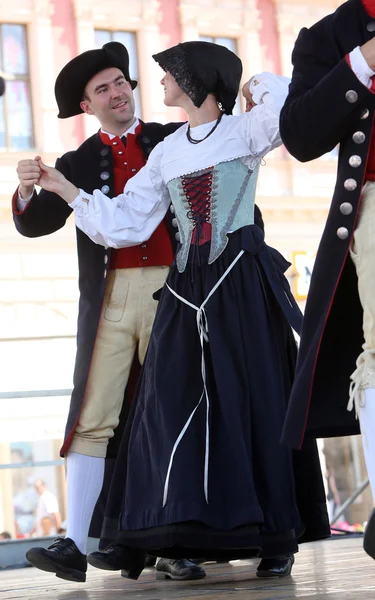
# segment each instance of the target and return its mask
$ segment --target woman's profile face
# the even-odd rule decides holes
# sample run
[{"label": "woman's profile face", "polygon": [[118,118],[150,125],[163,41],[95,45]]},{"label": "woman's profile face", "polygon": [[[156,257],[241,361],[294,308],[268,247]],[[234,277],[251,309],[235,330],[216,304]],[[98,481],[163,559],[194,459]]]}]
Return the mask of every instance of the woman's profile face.
[{"label": "woman's profile face", "polygon": [[175,79],[170,72],[166,72],[164,76],[161,81],[164,88],[164,104],[167,106],[181,106],[181,103],[186,95],[181,89],[178,85]]}]

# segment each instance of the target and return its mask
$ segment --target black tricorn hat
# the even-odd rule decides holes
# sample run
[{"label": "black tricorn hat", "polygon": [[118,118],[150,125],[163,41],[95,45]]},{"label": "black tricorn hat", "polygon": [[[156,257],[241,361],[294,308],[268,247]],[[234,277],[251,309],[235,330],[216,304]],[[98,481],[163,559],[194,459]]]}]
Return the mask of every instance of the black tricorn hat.
[{"label": "black tricorn hat", "polygon": [[242,72],[242,63],[239,57],[224,46],[211,42],[195,41],[181,43],[153,56],[154,60],[159,64],[164,71],[170,72],[179,86],[191,99],[196,107],[200,107],[209,93],[213,93],[226,114],[231,114],[237,98]]},{"label": "black tricorn hat", "polygon": [[66,64],[57,77],[55,85],[55,95],[59,111],[58,118],[68,118],[82,113],[83,112],[80,106],[86,86],[91,79],[98,73],[108,68],[115,67],[122,71],[126,80],[131,84],[132,89],[135,89],[137,82],[130,79],[129,70],[129,57],[128,52],[125,46],[118,42],[108,42],[100,49],[89,50],[79,55]]}]

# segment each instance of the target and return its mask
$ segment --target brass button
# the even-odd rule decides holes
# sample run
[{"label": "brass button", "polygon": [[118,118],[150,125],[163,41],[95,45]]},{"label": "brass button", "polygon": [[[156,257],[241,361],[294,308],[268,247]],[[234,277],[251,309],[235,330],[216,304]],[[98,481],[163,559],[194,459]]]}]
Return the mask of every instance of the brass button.
[{"label": "brass button", "polygon": [[366,138],[365,134],[362,131],[358,131],[353,134],[353,138],[352,138],[355,143],[360,144],[364,142]]},{"label": "brass button", "polygon": [[353,212],[353,206],[351,203],[345,202],[340,205],[340,212],[344,215],[348,216],[349,215]]},{"label": "brass button", "polygon": [[355,90],[350,90],[346,92],[345,96],[346,100],[350,103],[354,103],[357,102],[358,98],[358,94],[357,93]]},{"label": "brass button", "polygon": [[345,180],[344,185],[345,189],[348,191],[354,191],[357,187],[357,183],[355,179],[349,178]]},{"label": "brass button", "polygon": [[350,204],[350,202],[342,202],[344,203],[340,204],[340,212],[344,215],[350,215],[353,211],[353,204]]},{"label": "brass button", "polygon": [[340,227],[337,231],[337,237],[342,240],[348,239],[349,233],[348,229],[344,227]]},{"label": "brass button", "polygon": [[352,155],[349,159],[349,165],[354,168],[358,168],[362,163],[362,159],[360,156],[356,155]]}]

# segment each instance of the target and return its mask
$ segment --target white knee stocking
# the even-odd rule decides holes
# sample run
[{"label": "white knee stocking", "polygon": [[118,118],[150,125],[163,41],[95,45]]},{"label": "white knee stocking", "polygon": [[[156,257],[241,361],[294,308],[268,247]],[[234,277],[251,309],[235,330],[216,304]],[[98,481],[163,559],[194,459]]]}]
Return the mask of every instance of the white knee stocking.
[{"label": "white knee stocking", "polygon": [[93,457],[73,452],[69,452],[67,456],[67,529],[66,536],[72,539],[83,554],[87,554],[87,541],[89,529],[94,509],[103,485],[105,460],[104,458]]},{"label": "white knee stocking", "polygon": [[359,407],[359,416],[362,438],[365,460],[372,493],[375,501],[375,388],[368,388],[364,390],[365,406],[363,407]]}]

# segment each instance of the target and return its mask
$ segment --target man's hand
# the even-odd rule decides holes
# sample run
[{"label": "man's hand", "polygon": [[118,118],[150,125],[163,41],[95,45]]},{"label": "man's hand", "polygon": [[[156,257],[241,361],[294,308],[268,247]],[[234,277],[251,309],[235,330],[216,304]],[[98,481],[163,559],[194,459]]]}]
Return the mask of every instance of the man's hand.
[{"label": "man's hand", "polygon": [[30,159],[18,161],[17,173],[19,180],[19,193],[21,198],[25,198],[33,193],[35,183],[38,184],[41,172],[37,160],[37,159],[41,157],[37,157],[33,160]]},{"label": "man's hand", "polygon": [[375,71],[375,38],[373,38],[360,47],[360,49],[369,67],[374,71]]},{"label": "man's hand", "polygon": [[40,176],[37,183],[44,189],[56,193],[68,203],[71,203],[79,195],[79,189],[67,180],[63,174],[56,169],[48,166],[43,163],[41,158],[37,156],[38,160],[37,163],[40,170]]},{"label": "man's hand", "polygon": [[250,91],[250,85],[251,79],[245,83],[242,88],[242,94],[245,99],[246,99],[246,112],[247,112],[251,111],[254,106],[256,106],[256,105],[253,100],[253,97]]}]

